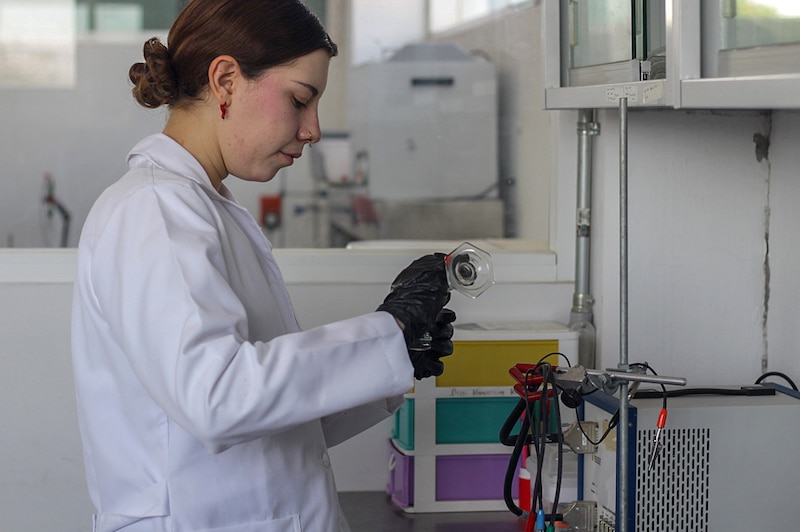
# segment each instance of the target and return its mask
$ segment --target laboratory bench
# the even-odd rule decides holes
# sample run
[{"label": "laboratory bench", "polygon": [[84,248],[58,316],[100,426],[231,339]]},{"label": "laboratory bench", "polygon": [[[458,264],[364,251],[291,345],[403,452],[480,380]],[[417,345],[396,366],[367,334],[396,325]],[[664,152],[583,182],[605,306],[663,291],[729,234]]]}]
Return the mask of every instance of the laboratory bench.
[{"label": "laboratory bench", "polygon": [[386,493],[378,491],[363,491],[359,492],[339,492],[340,503],[353,532],[522,532],[525,528],[525,522],[510,512],[461,512],[415,513],[405,512],[393,504],[390,497]]}]

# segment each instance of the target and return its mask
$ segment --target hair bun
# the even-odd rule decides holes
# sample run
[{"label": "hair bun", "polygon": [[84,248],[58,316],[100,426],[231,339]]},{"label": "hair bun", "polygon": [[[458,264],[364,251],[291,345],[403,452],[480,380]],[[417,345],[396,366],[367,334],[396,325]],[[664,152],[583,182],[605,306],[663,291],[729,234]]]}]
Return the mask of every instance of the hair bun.
[{"label": "hair bun", "polygon": [[132,92],[135,99],[142,105],[149,108],[157,108],[163,105],[172,103],[178,96],[178,80],[172,65],[169,51],[156,36],[145,41],[143,49],[144,62],[139,62],[132,65],[129,70],[129,78],[134,85]]}]

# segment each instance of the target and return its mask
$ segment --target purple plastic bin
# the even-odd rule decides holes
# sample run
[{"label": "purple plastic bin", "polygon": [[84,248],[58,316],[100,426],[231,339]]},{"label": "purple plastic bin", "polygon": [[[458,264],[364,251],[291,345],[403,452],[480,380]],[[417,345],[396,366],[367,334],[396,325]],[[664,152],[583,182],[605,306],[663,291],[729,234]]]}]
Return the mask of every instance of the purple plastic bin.
[{"label": "purple plastic bin", "polygon": [[413,505],[414,465],[414,457],[403,454],[389,439],[390,446],[389,479],[386,490],[391,497],[394,504],[402,508],[407,508]]},{"label": "purple plastic bin", "polygon": [[[503,500],[503,494],[505,473],[510,459],[509,455],[450,455],[436,457],[436,501],[476,500]],[[514,498],[518,498],[518,469],[512,485],[512,494]]]}]

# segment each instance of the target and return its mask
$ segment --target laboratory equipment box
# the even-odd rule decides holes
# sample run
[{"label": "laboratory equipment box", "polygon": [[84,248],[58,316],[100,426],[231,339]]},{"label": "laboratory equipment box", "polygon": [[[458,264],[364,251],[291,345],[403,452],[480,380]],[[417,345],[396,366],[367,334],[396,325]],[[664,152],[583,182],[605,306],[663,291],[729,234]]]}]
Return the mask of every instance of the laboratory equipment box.
[{"label": "laboratory equipment box", "polygon": [[451,43],[416,43],[407,45],[383,62],[358,65],[352,71],[352,86],[360,88],[351,92],[349,101],[351,139],[355,166],[365,173],[361,178],[366,184],[370,199],[388,201],[496,197],[495,193],[487,195],[498,184],[497,77],[494,64]]},{"label": "laboratory equipment box", "polygon": [[[800,438],[800,393],[770,383],[764,386],[730,386],[705,389],[678,389],[668,398],[666,426],[660,437],[661,449],[650,467],[657,422],[663,400],[656,389],[651,398],[632,398],[629,410],[628,494],[626,518],[630,532],[647,532],[655,530],[692,530],[698,532],[712,532],[728,530],[797,530],[800,523],[800,507],[795,500],[800,484],[796,464],[796,445]],[[615,428],[593,453],[579,456],[578,481],[579,498],[597,503],[597,526],[599,530],[614,530],[621,517],[617,499],[620,451]],[[585,397],[583,422],[597,422],[599,434],[604,431],[620,404],[617,397],[598,392]]]},{"label": "laboratory equipment box", "polygon": [[[408,512],[485,511],[507,509],[502,496],[504,475],[513,449],[500,443],[499,434],[501,426],[519,401],[508,369],[522,362],[536,363],[544,357],[556,364],[561,353],[572,360],[577,358],[578,333],[561,324],[550,322],[482,322],[456,325],[453,338],[455,352],[445,360],[445,372],[441,376],[418,381],[396,414],[392,438],[392,460],[390,490],[397,505]],[[468,493],[458,490],[470,485]],[[471,475],[470,479],[458,479],[465,474]],[[478,487],[484,491],[476,494]]]}]

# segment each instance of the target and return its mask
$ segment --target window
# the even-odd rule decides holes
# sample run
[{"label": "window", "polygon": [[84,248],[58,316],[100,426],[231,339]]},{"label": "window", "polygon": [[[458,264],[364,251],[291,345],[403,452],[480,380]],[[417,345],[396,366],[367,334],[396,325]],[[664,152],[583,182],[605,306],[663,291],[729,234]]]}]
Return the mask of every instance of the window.
[{"label": "window", "polygon": [[155,0],[119,1],[77,0],[76,5],[76,23],[78,31],[84,32],[91,31],[119,33],[147,30],[167,30],[182,7],[186,4],[186,0]]},{"label": "window", "polygon": [[68,87],[73,85],[75,80],[74,5],[72,0],[0,0],[0,87]]},{"label": "window", "polygon": [[721,19],[722,27],[720,43],[720,50],[751,48],[751,47],[795,43],[800,42],[800,3],[795,0],[752,0],[746,1],[722,0],[722,8]]},{"label": "window", "polygon": [[433,34],[441,32],[462,24],[478,19],[511,6],[519,5],[530,0],[429,0],[428,6],[429,14],[428,31]]}]

